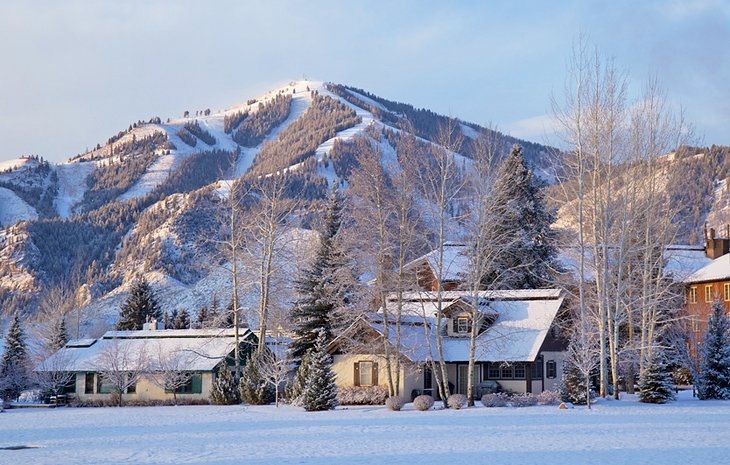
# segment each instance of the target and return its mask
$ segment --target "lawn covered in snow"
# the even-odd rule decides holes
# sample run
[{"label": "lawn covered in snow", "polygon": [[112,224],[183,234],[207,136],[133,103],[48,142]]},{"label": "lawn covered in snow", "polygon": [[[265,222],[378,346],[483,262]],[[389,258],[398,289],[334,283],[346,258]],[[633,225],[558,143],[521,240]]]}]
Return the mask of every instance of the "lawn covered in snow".
[{"label": "lawn covered in snow", "polygon": [[295,407],[206,406],[36,409],[10,410],[0,414],[0,447],[31,445],[39,448],[20,450],[0,450],[0,463],[5,464],[294,464],[496,464],[650,464],[655,465],[728,463],[730,457],[730,402],[692,400],[690,392],[682,392],[679,401],[664,405],[644,405],[631,400],[600,401],[591,412],[580,406],[570,410],[541,406],[522,408],[474,408],[460,411],[446,410],[422,412],[414,411],[409,403],[403,412],[390,412],[381,407],[352,407],[331,412],[308,413]]}]

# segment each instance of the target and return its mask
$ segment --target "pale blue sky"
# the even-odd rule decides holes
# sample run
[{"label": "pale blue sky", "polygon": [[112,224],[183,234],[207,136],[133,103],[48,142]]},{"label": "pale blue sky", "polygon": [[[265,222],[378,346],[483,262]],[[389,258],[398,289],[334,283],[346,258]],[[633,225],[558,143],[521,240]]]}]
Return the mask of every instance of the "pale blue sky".
[{"label": "pale blue sky", "polygon": [[581,31],[630,74],[636,86],[651,73],[657,74],[675,102],[682,104],[704,142],[730,145],[730,0],[581,2],[577,1],[466,2],[424,1],[159,1],[29,1],[1,0],[0,17],[0,161],[30,152],[61,161],[107,138],[136,120],[180,115],[186,109],[227,107],[301,76],[353,85],[387,97],[480,123],[492,122],[513,135],[545,142],[545,115],[550,112],[550,93],[562,90],[570,44]]}]

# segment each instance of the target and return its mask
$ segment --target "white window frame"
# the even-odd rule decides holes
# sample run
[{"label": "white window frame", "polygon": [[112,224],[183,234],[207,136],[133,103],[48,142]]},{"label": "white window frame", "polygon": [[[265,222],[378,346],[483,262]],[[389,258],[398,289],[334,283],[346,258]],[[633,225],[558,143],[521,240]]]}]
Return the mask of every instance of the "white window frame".
[{"label": "white window frame", "polygon": [[691,304],[697,303],[697,286],[692,286],[689,291],[689,303],[693,303]]},{"label": "white window frame", "polygon": [[[359,361],[359,380],[360,386],[373,386],[373,363],[375,362],[369,361]],[[363,376],[367,376],[368,381],[367,383],[363,382]],[[365,370],[364,367],[368,367]]]},{"label": "white window frame", "polygon": [[730,283],[724,283],[724,287],[723,285],[724,291],[724,300],[726,301],[730,301]]},{"label": "white window frame", "polygon": [[712,287],[714,287],[710,284],[711,285],[705,285],[705,302],[707,303],[711,303],[712,301]]},{"label": "white window frame", "polygon": [[[461,316],[456,318],[456,331],[454,331],[458,334],[468,334],[469,332],[469,318],[464,316]],[[462,326],[462,322],[463,324],[463,329]]]}]

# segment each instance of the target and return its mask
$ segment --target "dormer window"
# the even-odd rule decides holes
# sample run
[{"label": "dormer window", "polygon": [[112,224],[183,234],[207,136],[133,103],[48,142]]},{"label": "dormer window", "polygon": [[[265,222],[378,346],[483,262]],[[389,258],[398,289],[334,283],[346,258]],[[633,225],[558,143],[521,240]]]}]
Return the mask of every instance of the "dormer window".
[{"label": "dormer window", "polygon": [[470,325],[469,318],[467,317],[458,317],[456,320],[456,333],[459,334],[468,334],[470,331]]}]

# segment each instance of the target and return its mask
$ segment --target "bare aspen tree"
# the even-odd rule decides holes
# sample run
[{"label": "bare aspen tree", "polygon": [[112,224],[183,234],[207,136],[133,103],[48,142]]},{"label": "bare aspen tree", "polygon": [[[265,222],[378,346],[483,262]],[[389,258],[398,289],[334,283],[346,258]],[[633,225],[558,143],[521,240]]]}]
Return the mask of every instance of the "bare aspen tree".
[{"label": "bare aspen tree", "polygon": [[189,364],[192,353],[180,350],[168,351],[159,342],[150,355],[150,380],[156,385],[162,389],[173,394],[173,403],[177,406],[177,391],[189,383],[192,378],[192,372],[189,371]]},{"label": "bare aspen tree", "polygon": [[95,367],[102,379],[111,385],[115,395],[118,395],[117,401],[120,408],[123,404],[123,396],[129,388],[137,384],[143,375],[149,371],[149,361],[147,357],[147,353],[143,350],[137,350],[127,341],[115,339],[97,356]]},{"label": "bare aspen tree", "polygon": [[422,160],[418,170],[419,179],[418,183],[427,204],[428,211],[426,220],[434,232],[433,247],[436,254],[435,281],[436,309],[434,334],[438,363],[437,370],[435,371],[437,384],[442,399],[446,400],[449,396],[448,375],[443,350],[443,339],[440,329],[443,322],[443,280],[446,270],[444,264],[444,249],[449,238],[449,230],[457,216],[456,203],[463,186],[462,166],[456,160],[463,141],[463,134],[457,120],[449,118],[445,126],[440,128],[436,145],[432,145],[430,158]]},{"label": "bare aspen tree", "polygon": [[390,338],[390,313],[387,303],[387,297],[391,287],[391,278],[395,220],[394,203],[394,193],[382,161],[382,151],[369,140],[365,138],[362,142],[358,168],[354,170],[349,179],[349,190],[352,200],[352,211],[356,229],[360,232],[356,236],[360,239],[358,245],[366,257],[371,258],[372,264],[370,268],[374,269],[373,299],[382,310],[383,318],[383,347],[389,396],[397,396],[398,386],[393,373],[394,358],[399,359],[399,353],[392,354]]},{"label": "bare aspen tree", "polygon": [[284,176],[271,176],[257,179],[252,183],[252,189],[249,194],[254,199],[247,225],[242,225],[246,232],[245,239],[245,253],[248,259],[248,265],[257,277],[258,281],[258,311],[260,336],[257,351],[260,355],[264,350],[269,318],[275,286],[275,282],[281,266],[280,260],[284,250],[287,230],[286,225],[287,220],[297,207],[297,202],[286,196],[287,182]]},{"label": "bare aspen tree", "polygon": [[490,257],[495,251],[496,244],[491,242],[487,230],[491,225],[492,216],[490,206],[498,153],[503,147],[504,141],[497,131],[490,124],[474,142],[473,159],[473,167],[466,175],[469,200],[468,213],[465,218],[468,237],[467,241],[469,250],[469,267],[466,279],[466,286],[471,298],[471,325],[469,337],[467,400],[469,406],[474,406],[474,381],[476,345],[483,316],[480,310],[480,293],[485,287],[483,280],[488,268]]}]

